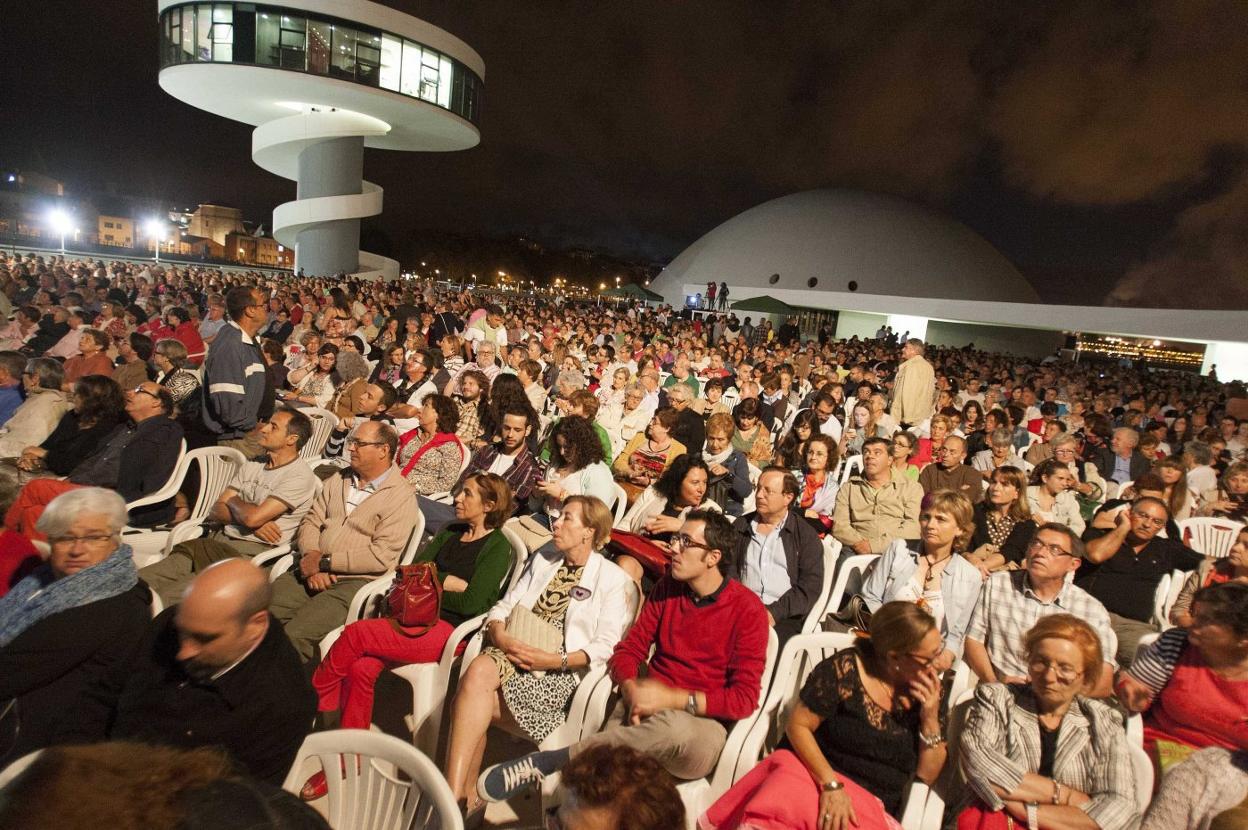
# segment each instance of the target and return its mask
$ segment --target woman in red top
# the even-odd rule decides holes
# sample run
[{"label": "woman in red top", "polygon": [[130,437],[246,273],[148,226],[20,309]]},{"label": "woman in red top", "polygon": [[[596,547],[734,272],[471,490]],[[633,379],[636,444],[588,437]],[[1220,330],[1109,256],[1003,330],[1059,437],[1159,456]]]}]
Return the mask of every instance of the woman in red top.
[{"label": "woman in red top", "polygon": [[182,307],[173,307],[166,313],[166,320],[172,331],[171,336],[183,343],[187,350],[189,362],[193,365],[199,365],[203,361],[206,349],[198,330],[198,326],[192,320],[190,314]]},{"label": "woman in red top", "polygon": [[111,376],[114,368],[113,363],[104,352],[109,343],[106,335],[97,329],[83,328],[79,343],[80,354],[70,358],[64,363],[64,384],[70,388],[78,379],[88,375],[98,375]]}]

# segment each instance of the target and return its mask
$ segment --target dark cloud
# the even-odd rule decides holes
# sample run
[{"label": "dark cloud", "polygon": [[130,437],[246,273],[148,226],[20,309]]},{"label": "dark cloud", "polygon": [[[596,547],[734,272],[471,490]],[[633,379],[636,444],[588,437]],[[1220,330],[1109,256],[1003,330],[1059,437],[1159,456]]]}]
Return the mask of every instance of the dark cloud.
[{"label": "dark cloud", "polygon": [[[451,154],[368,153],[365,173],[386,188],[386,213],[372,221],[400,244],[415,229],[439,228],[470,233],[516,232],[656,257],[670,257],[719,222],[768,198],[811,187],[858,187],[895,193],[950,211],[1004,250],[1052,298],[1118,302],[1192,302],[1180,289],[1196,274],[1208,283],[1211,304],[1245,299],[1238,278],[1248,260],[1248,188],[1240,158],[1248,144],[1248,3],[1205,0],[1072,0],[1050,3],[891,0],[774,4],[745,0],[614,3],[432,0],[390,4],[456,33],[480,52],[488,65],[481,146]],[[191,109],[161,93],[155,83],[155,14],[149,0],[116,0],[105,17],[85,3],[54,3],[59,61],[4,81],[16,105],[0,139],[0,159],[43,165],[68,178],[92,177],[158,196],[235,202],[259,218],[293,194],[293,185],[261,172],[248,160],[248,129]],[[6,18],[10,43],[46,38],[45,12],[30,10]]]}]

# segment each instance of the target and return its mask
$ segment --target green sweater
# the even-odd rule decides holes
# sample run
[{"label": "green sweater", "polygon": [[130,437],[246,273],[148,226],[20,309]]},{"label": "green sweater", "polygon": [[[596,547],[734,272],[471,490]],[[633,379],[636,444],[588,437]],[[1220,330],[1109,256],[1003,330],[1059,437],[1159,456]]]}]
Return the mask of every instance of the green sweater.
[{"label": "green sweater", "polygon": [[[507,574],[512,560],[510,543],[500,530],[496,529],[488,535],[476,558],[473,572],[465,592],[444,591],[442,599],[442,617],[455,625],[488,611],[500,598],[503,581]],[[461,524],[445,529],[434,537],[417,556],[416,562],[435,562],[438,553],[448,541],[461,536],[465,527]],[[447,574],[439,571],[439,580],[444,581]]]}]

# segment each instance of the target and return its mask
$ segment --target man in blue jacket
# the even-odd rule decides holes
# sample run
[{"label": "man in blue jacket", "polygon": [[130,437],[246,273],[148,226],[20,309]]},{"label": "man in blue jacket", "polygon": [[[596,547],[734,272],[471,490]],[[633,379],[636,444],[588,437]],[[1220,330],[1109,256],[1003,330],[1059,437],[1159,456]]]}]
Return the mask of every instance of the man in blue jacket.
[{"label": "man in blue jacket", "polygon": [[203,366],[203,421],[209,432],[216,437],[216,444],[237,449],[249,459],[257,459],[264,451],[255,432],[259,422],[259,410],[266,393],[266,370],[256,335],[267,319],[268,297],[255,286],[236,286],[226,294],[226,305],[229,323],[220,330],[211,347]]}]

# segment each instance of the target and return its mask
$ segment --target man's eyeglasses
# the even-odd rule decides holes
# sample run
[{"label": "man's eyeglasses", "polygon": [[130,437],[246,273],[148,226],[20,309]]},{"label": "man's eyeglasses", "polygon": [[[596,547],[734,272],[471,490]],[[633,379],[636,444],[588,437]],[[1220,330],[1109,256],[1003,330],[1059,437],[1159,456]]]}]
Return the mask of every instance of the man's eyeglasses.
[{"label": "man's eyeglasses", "polygon": [[154,398],[159,399],[159,394],[151,391],[141,386],[137,386],[132,390],[133,394],[146,394]]},{"label": "man's eyeglasses", "polygon": [[1028,546],[1028,552],[1033,554],[1042,552],[1055,557],[1067,557],[1074,558],[1074,555],[1057,544],[1047,544],[1037,539],[1031,542]]},{"label": "man's eyeglasses", "polygon": [[367,446],[382,446],[387,443],[383,441],[365,441],[354,439],[348,439],[345,443],[348,448],[355,448]]},{"label": "man's eyeglasses", "polygon": [[670,544],[674,547],[678,547],[684,550],[702,549],[703,550],[712,550],[707,546],[697,541],[687,534],[681,533],[676,533],[671,537]]},{"label": "man's eyeglasses", "polygon": [[1142,524],[1156,528],[1163,528],[1166,524],[1166,519],[1154,517],[1147,513],[1140,511],[1132,511],[1132,516],[1140,520]]}]

